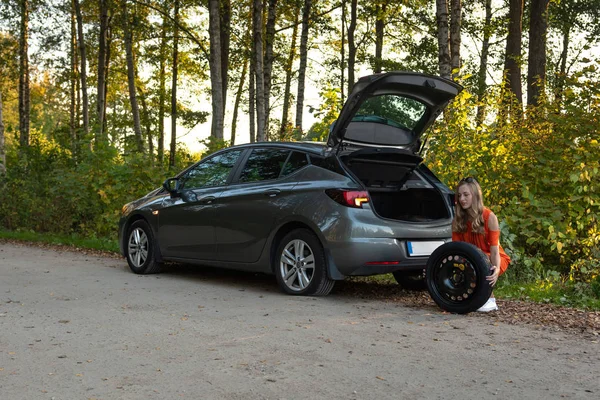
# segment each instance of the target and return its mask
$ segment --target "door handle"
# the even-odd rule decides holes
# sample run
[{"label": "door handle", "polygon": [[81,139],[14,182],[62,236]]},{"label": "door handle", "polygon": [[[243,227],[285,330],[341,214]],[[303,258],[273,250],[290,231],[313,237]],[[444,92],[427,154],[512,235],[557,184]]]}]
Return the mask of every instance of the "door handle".
[{"label": "door handle", "polygon": [[282,192],[278,189],[271,189],[266,191],[265,190],[264,194],[269,197],[275,197]]},{"label": "door handle", "polygon": [[213,196],[208,196],[201,199],[200,202],[204,204],[210,204],[217,198]]}]

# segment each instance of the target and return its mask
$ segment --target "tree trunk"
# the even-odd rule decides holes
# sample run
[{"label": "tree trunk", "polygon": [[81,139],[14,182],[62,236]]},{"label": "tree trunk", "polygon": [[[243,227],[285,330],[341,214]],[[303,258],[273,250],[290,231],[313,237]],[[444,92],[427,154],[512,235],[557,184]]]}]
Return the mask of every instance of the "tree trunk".
[{"label": "tree trunk", "polygon": [[345,102],[345,66],[344,62],[345,60],[345,46],[346,30],[345,26],[346,14],[346,0],[342,0],[341,3],[342,10],[341,23],[341,35],[340,58],[340,93],[341,107]]},{"label": "tree trunk", "polygon": [[154,163],[154,145],[153,143],[152,132],[150,114],[146,102],[146,96],[145,91],[138,87],[137,90],[140,94],[139,99],[140,97],[140,102],[142,107],[143,119],[146,133],[146,137],[148,144],[148,153],[151,165],[155,164]]},{"label": "tree trunk", "polygon": [[263,47],[262,28],[263,24],[262,19],[262,0],[253,0],[253,18],[254,56],[256,60],[255,65],[256,101],[257,125],[257,142],[265,141],[265,95],[264,72]]},{"label": "tree trunk", "polygon": [[76,157],[78,150],[77,126],[76,121],[77,104],[76,95],[78,74],[77,73],[77,39],[76,20],[74,7],[72,5],[71,10],[71,27],[70,69],[71,70],[70,77],[70,133],[72,154]]},{"label": "tree trunk", "polygon": [[563,92],[567,74],[566,69],[567,62],[568,52],[570,41],[570,26],[567,25],[563,31],[563,38],[562,51],[560,57],[560,66],[559,73],[557,77],[557,82],[556,86],[555,93],[556,102],[560,105],[562,102]]},{"label": "tree trunk", "polygon": [[477,88],[478,100],[478,105],[476,119],[476,125],[479,126],[482,124],[485,117],[485,104],[483,103],[485,94],[487,87],[486,81],[490,39],[492,31],[491,24],[492,13],[491,0],[485,0],[485,19],[483,31],[483,38],[479,69],[478,74],[478,84]]},{"label": "tree trunk", "polygon": [[25,148],[29,146],[30,115],[30,88],[28,50],[29,30],[29,19],[30,5],[29,0],[20,0],[21,21],[20,25],[19,58],[20,62],[19,67],[19,121],[20,143],[21,148]]},{"label": "tree trunk", "polygon": [[[255,97],[255,57],[251,55],[250,60],[249,83],[249,125],[250,142],[253,143],[256,141],[256,117],[255,113],[256,109],[255,104],[256,104]],[[252,44],[252,49],[254,49],[254,44]]]},{"label": "tree trunk", "polygon": [[134,59],[132,45],[132,33],[127,8],[127,1],[123,0],[123,18],[124,40],[126,54],[127,70],[129,94],[131,106],[134,125],[134,130],[137,148],[140,153],[144,151],[143,140],[141,129],[139,107],[137,101],[135,78],[136,80],[135,73]]},{"label": "tree trunk", "polygon": [[219,0],[209,0],[209,26],[210,48],[210,55],[209,59],[210,69],[211,91],[212,114],[211,137],[219,140],[223,140],[224,107],[222,72],[221,45],[220,40],[221,35],[219,5]]},{"label": "tree trunk", "polygon": [[105,140],[108,137],[107,132],[107,120],[106,116],[107,104],[108,82],[110,64],[111,56],[112,32],[110,22],[112,17],[108,20],[107,31],[107,37],[106,50],[105,61],[104,74],[103,111],[103,126],[102,130]]},{"label": "tree trunk", "polygon": [[352,90],[353,86],[355,82],[355,69],[356,55],[357,49],[356,47],[354,34],[355,34],[357,18],[357,0],[351,0],[351,18],[350,23],[348,29],[348,90],[347,92],[349,97]]},{"label": "tree trunk", "polygon": [[75,6],[77,23],[78,37],[78,44],[80,56],[80,75],[82,99],[82,113],[84,132],[87,141],[88,140],[87,136],[89,132],[89,105],[87,89],[87,81],[86,52],[83,31],[83,24],[80,4],[78,0],[73,0]]},{"label": "tree trunk", "polygon": [[158,118],[158,146],[157,153],[158,164],[162,166],[164,158],[164,127],[165,105],[166,92],[165,88],[166,82],[166,60],[167,56],[166,52],[167,46],[166,33],[168,20],[166,16],[163,16],[159,56],[159,95]]},{"label": "tree trunk", "polygon": [[3,112],[2,94],[0,90],[0,176],[6,175],[6,162],[5,147],[4,130],[3,115],[2,110]]},{"label": "tree trunk", "polygon": [[248,61],[245,61],[243,67],[236,95],[233,112],[231,134],[231,140],[230,144],[231,146],[235,145],[235,141],[237,124],[238,112],[242,94],[247,72],[248,66]]},{"label": "tree trunk", "polygon": [[298,29],[299,7],[297,7],[295,13],[295,21],[293,29],[291,46],[289,56],[285,67],[286,75],[284,93],[284,98],[281,123],[279,134],[279,138],[282,140],[288,127],[288,123],[290,105],[292,73],[294,60],[296,56],[296,46]]},{"label": "tree trunk", "polygon": [[96,138],[96,144],[104,136],[103,132],[105,111],[105,95],[106,67],[107,47],[108,19],[108,0],[99,0],[100,22],[97,70],[97,105],[98,131]]},{"label": "tree trunk", "polygon": [[450,56],[450,43],[448,28],[448,5],[447,0],[436,0],[436,17],[438,32],[437,31],[438,39],[438,57],[439,71],[441,76],[448,79],[451,79],[452,70]]},{"label": "tree trunk", "polygon": [[523,7],[523,0],[509,0],[509,25],[506,48],[504,72],[505,74],[505,89],[510,90],[517,100],[516,110],[518,115],[522,114],[521,106],[522,102],[521,64],[521,43]]},{"label": "tree trunk", "polygon": [[265,46],[264,69],[265,102],[265,128],[266,140],[269,140],[269,127],[270,105],[270,95],[272,83],[272,69],[274,57],[273,50],[275,35],[276,9],[277,5],[277,0],[268,0],[267,21],[265,31]]},{"label": "tree trunk", "polygon": [[175,167],[176,143],[176,136],[177,100],[177,79],[178,67],[177,65],[178,57],[179,13],[179,0],[174,0],[174,37],[172,63],[172,79],[171,102],[171,139],[170,148],[169,167]]},{"label": "tree trunk", "polygon": [[451,62],[452,75],[455,80],[460,75],[461,61],[460,55],[461,35],[461,0],[451,0],[451,10],[450,33],[450,46]]},{"label": "tree trunk", "polygon": [[537,105],[544,92],[546,77],[546,40],[548,25],[548,8],[549,0],[532,0],[530,6],[529,46],[527,85],[527,105]]},{"label": "tree trunk", "polygon": [[385,17],[387,9],[387,2],[376,4],[376,9],[375,38],[375,52],[374,73],[382,73],[382,55],[383,47],[384,31],[386,23],[385,21]]},{"label": "tree trunk", "polygon": [[302,13],[302,26],[300,48],[300,62],[298,74],[297,100],[296,105],[296,115],[295,126],[301,133],[303,130],[302,124],[303,120],[303,108],[304,102],[305,80],[307,61],[308,38],[309,30],[311,6],[312,6],[312,0],[305,0]]},{"label": "tree trunk", "polygon": [[220,26],[221,62],[221,75],[222,83],[223,105],[223,114],[225,114],[227,100],[228,84],[229,60],[230,45],[231,25],[231,7],[230,0],[221,0]]}]

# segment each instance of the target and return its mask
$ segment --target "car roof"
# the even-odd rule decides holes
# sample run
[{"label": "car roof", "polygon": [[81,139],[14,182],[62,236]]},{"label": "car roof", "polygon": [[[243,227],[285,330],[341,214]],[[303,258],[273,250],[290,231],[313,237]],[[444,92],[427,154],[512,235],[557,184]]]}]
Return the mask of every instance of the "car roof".
[{"label": "car roof", "polygon": [[327,146],[324,142],[298,142],[267,141],[263,142],[257,142],[237,145],[226,148],[229,149],[233,149],[237,148],[242,149],[246,148],[263,147],[279,147],[286,148],[308,152],[316,154],[321,154]]}]

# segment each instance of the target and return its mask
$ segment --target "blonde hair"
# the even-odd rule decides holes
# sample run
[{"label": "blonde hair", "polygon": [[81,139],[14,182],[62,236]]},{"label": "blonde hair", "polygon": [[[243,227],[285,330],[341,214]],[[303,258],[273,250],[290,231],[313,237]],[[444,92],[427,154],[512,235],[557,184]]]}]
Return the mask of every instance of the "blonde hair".
[{"label": "blonde hair", "polygon": [[[461,180],[458,184],[455,194],[456,201],[455,204],[455,216],[452,225],[452,231],[462,233],[466,232],[467,228],[467,222],[471,220],[471,226],[472,232],[483,234],[484,232],[484,225],[483,214],[484,208],[481,188],[477,181],[473,178],[469,177]],[[458,200],[458,194],[461,187],[467,186],[472,194],[472,206],[468,209],[463,209]]]}]

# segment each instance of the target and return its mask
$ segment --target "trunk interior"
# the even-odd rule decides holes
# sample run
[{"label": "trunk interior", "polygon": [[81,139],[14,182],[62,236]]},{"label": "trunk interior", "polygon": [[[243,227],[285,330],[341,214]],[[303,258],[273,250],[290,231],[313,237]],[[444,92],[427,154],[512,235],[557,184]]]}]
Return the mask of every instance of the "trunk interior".
[{"label": "trunk interior", "polygon": [[420,222],[451,218],[449,207],[445,197],[450,193],[443,193],[430,180],[425,178],[426,174],[413,170],[414,164],[400,162],[388,160],[346,158],[342,160],[345,164],[361,181],[366,187],[369,192],[372,206],[377,214],[384,218],[414,222]]}]

